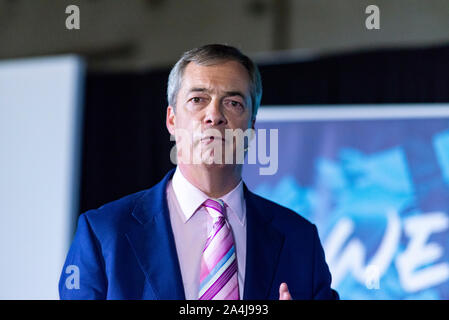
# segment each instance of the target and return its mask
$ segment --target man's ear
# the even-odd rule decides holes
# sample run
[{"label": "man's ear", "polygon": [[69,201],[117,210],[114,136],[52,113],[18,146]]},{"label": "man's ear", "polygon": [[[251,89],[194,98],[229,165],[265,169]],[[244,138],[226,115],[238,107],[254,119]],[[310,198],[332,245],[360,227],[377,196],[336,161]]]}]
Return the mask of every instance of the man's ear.
[{"label": "man's ear", "polygon": [[175,111],[173,107],[169,105],[167,108],[166,117],[166,126],[170,134],[173,135],[175,134]]}]

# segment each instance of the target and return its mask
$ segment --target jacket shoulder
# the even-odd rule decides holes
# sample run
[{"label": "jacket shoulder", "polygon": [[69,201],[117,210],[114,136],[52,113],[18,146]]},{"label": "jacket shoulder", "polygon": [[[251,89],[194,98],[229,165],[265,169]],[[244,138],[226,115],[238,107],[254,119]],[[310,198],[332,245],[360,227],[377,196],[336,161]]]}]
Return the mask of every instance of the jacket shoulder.
[{"label": "jacket shoulder", "polygon": [[174,173],[174,169],[171,169],[160,182],[150,188],[125,196],[117,200],[107,203],[96,209],[88,211],[82,214],[98,238],[109,239],[116,236],[121,233],[125,233],[137,223],[144,223],[153,217],[154,214],[166,210],[166,187],[169,180]]},{"label": "jacket shoulder", "polygon": [[101,238],[109,233],[117,233],[121,230],[126,230],[129,225],[136,222],[132,216],[133,211],[138,202],[150,189],[146,189],[132,194],[127,195],[119,199],[104,204],[98,208],[87,211],[82,214],[88,221],[97,236]]}]

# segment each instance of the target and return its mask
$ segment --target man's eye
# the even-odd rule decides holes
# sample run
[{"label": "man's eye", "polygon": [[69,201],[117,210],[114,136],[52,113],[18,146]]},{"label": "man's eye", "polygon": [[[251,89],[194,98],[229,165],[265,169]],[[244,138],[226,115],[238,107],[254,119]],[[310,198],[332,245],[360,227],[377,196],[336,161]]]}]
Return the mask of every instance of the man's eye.
[{"label": "man's eye", "polygon": [[239,108],[244,106],[239,102],[234,100],[231,100],[226,103],[228,104],[232,107],[237,107]]},{"label": "man's eye", "polygon": [[194,103],[198,103],[202,102],[203,99],[199,97],[195,97],[190,100]]}]

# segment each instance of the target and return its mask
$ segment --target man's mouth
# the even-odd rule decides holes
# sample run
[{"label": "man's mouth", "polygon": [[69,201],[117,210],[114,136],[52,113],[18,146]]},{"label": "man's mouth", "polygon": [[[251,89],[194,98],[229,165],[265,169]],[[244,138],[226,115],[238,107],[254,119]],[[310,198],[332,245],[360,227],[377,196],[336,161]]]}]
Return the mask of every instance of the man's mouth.
[{"label": "man's mouth", "polygon": [[214,141],[223,141],[224,143],[225,139],[221,137],[211,136],[206,136],[201,139],[201,143],[202,142],[207,144],[210,143]]}]

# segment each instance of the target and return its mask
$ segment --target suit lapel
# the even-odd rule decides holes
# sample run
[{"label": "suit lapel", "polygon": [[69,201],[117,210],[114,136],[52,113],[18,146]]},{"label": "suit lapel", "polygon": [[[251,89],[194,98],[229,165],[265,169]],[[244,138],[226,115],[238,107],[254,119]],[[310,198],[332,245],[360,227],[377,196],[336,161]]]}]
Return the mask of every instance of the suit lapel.
[{"label": "suit lapel", "polygon": [[276,229],[270,223],[273,217],[274,212],[267,211],[267,208],[262,208],[260,201],[257,196],[249,191],[244,184],[244,189],[246,205],[247,225],[247,238],[246,261],[244,296],[244,300],[265,300],[269,298],[270,291],[284,240],[284,236]]},{"label": "suit lapel", "polygon": [[139,223],[135,225],[126,235],[135,254],[141,268],[145,274],[148,281],[157,299],[168,300],[172,299],[181,300],[185,298],[180,269],[173,234],[170,222],[167,202],[166,197],[166,189],[167,183],[175,171],[171,170],[160,183],[145,192],[143,196],[138,201],[132,213]]},{"label": "suit lapel", "polygon": [[[185,296],[179,264],[172,230],[169,218],[168,206],[166,198],[166,186],[175,170],[171,170],[160,183],[145,192],[137,202],[132,214],[139,223],[126,233],[127,238],[156,298],[163,300],[184,300]],[[271,224],[274,212],[269,212],[261,203],[259,197],[248,190],[244,183],[244,191],[246,204],[247,228],[246,271],[245,270],[244,300],[268,300],[284,239],[283,235],[275,228]]]}]

